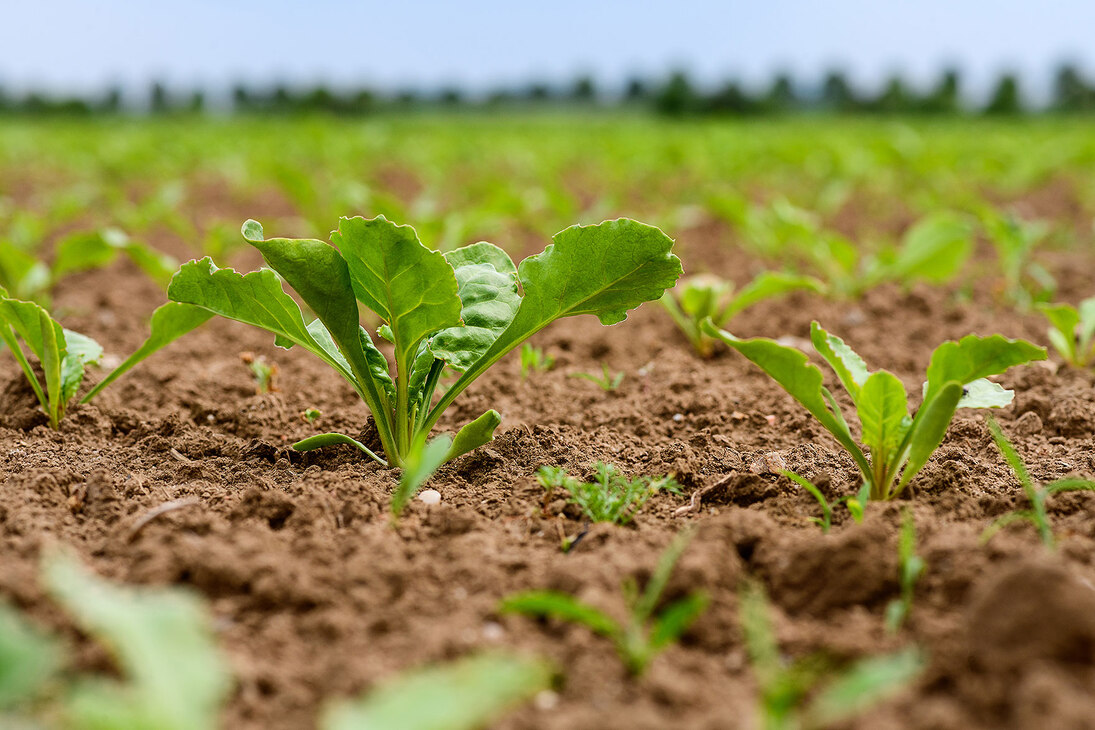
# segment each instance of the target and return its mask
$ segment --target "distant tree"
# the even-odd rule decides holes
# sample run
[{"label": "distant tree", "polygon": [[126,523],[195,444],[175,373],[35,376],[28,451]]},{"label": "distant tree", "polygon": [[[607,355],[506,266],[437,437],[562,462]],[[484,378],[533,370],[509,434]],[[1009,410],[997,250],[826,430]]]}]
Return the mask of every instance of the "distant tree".
[{"label": "distant tree", "polygon": [[105,93],[99,103],[96,110],[102,113],[109,114],[116,114],[121,111],[122,103],[122,90],[117,86],[111,86]]},{"label": "distant tree", "polygon": [[377,103],[376,95],[372,90],[365,88],[360,88],[347,97],[347,111],[353,114],[362,115],[370,113],[375,110]]},{"label": "distant tree", "polygon": [[983,108],[986,115],[1013,115],[1021,113],[1023,109],[1020,93],[1018,79],[1014,74],[1006,73],[999,79],[987,105]]},{"label": "distant tree", "polygon": [[463,104],[463,95],[460,89],[454,86],[449,86],[440,90],[436,98],[438,103],[443,106],[450,107],[455,107]]},{"label": "distant tree", "polygon": [[701,101],[686,73],[682,71],[675,71],[670,77],[663,87],[657,93],[654,100],[655,107],[658,112],[671,116],[679,116],[693,113],[699,110]]},{"label": "distant tree", "polygon": [[881,93],[874,102],[873,109],[881,114],[906,114],[913,110],[914,106],[913,98],[900,77],[895,75],[888,79]]},{"label": "distant tree", "polygon": [[233,88],[232,92],[233,108],[235,112],[246,112],[253,111],[256,105],[255,103],[256,99],[255,95],[243,84],[236,84]]},{"label": "distant tree", "polygon": [[959,111],[960,76],[958,70],[953,68],[949,68],[944,70],[936,85],[923,99],[920,106],[923,112],[933,114],[953,114]]},{"label": "distant tree", "polygon": [[570,93],[570,100],[581,103],[590,103],[594,101],[596,96],[596,86],[591,76],[583,75],[575,80]]},{"label": "distant tree", "polygon": [[649,90],[645,81],[641,78],[637,76],[632,76],[626,83],[624,91],[624,100],[630,103],[638,103],[646,101],[649,95]]},{"label": "distant tree", "polygon": [[1082,76],[1078,68],[1072,64],[1062,64],[1055,74],[1052,107],[1055,111],[1070,113],[1092,111],[1095,107],[1095,91]]},{"label": "distant tree", "polygon": [[764,110],[773,113],[784,113],[795,110],[799,102],[791,77],[785,73],[780,73],[774,79],[772,85],[764,97],[763,102]]},{"label": "distant tree", "polygon": [[703,110],[709,113],[724,114],[739,116],[754,114],[760,110],[760,105],[743,90],[738,83],[728,81],[717,91],[702,101]]},{"label": "distant tree", "polygon": [[527,86],[522,95],[526,99],[531,102],[542,102],[550,100],[553,96],[551,88],[547,83],[540,81],[534,81]]},{"label": "distant tree", "polygon": [[821,96],[821,106],[827,111],[842,113],[847,113],[860,110],[860,103],[851,88],[844,73],[838,70],[828,72],[823,82]]},{"label": "distant tree", "polygon": [[192,114],[200,114],[204,111],[205,105],[205,96],[203,91],[199,89],[191,92],[187,105],[187,111]]},{"label": "distant tree", "polygon": [[165,85],[158,81],[151,83],[149,95],[149,109],[152,114],[161,115],[170,112],[170,100]]}]

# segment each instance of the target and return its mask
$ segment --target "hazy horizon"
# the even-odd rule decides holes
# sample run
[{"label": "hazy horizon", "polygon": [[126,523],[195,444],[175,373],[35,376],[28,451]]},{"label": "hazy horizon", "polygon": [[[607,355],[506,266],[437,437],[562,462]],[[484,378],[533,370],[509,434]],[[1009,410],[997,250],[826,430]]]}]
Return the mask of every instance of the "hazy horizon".
[{"label": "hazy horizon", "polygon": [[558,85],[588,73],[605,87],[620,86],[632,75],[658,79],[674,69],[685,69],[703,84],[733,78],[755,86],[766,83],[778,72],[787,72],[801,84],[818,83],[830,69],[842,69],[861,89],[878,89],[888,76],[898,72],[914,86],[928,86],[946,66],[961,69],[967,94],[983,96],[1002,71],[1017,72],[1031,98],[1045,98],[1055,69],[1068,60],[1090,74],[1095,66],[1095,51],[1086,37],[1095,25],[1095,4],[1072,0],[1053,3],[925,0],[916,6],[839,0],[823,5],[791,0],[747,4],[696,0],[668,3],[610,1],[592,5],[574,0],[559,0],[548,7],[529,7],[488,0],[458,5],[434,0],[403,5],[316,0],[306,7],[284,0],[142,4],[125,0],[108,0],[92,5],[74,0],[45,0],[6,7],[0,34],[0,85],[8,90],[87,94],[115,85],[140,95],[157,79],[177,88],[227,89],[232,83],[362,85],[384,90],[454,86],[476,91],[539,80]]}]

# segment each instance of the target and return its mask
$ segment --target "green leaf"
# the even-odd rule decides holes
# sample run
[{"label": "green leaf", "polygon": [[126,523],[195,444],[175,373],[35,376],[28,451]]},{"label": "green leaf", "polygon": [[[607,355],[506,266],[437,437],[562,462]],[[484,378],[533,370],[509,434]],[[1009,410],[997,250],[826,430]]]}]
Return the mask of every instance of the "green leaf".
[{"label": "green leaf", "polygon": [[615,620],[598,609],[577,599],[570,595],[553,591],[528,591],[508,597],[502,601],[499,608],[502,612],[527,614],[531,616],[557,619],[580,624],[588,628],[595,633],[609,637],[617,637],[622,630]]},{"label": "green leaf", "polygon": [[95,340],[82,334],[65,329],[63,333],[65,341],[66,353],[62,362],[61,376],[62,384],[61,396],[62,404],[67,404],[70,399],[74,397],[83,379],[86,366],[90,364],[98,364],[103,354],[103,349]]},{"label": "green leaf", "polygon": [[248,219],[241,225],[241,234],[246,241],[253,243],[261,242],[265,239],[262,225],[257,221],[252,219]]},{"label": "green leaf", "polygon": [[1029,497],[1033,495],[1035,487],[1030,475],[1022,459],[995,419],[991,416],[986,420],[989,430],[996,445]]},{"label": "green leaf", "polygon": [[811,341],[815,349],[837,374],[841,382],[852,397],[854,401],[858,401],[860,390],[867,380],[870,374],[864,361],[840,338],[825,331],[815,320],[811,325]]},{"label": "green leaf", "polygon": [[964,385],[962,398],[958,402],[958,408],[997,408],[1004,407],[1010,404],[1014,398],[1014,392],[1006,389],[997,383],[981,378]]},{"label": "green leaf", "polygon": [[399,485],[392,497],[391,506],[393,516],[398,517],[411,499],[446,461],[454,442],[448,434],[441,434],[422,446],[414,446],[405,459]]},{"label": "green leaf", "polygon": [[501,415],[493,409],[486,412],[476,419],[461,428],[453,439],[451,446],[443,462],[447,462],[493,440],[494,432],[501,422]]},{"label": "green leaf", "polygon": [[76,686],[68,711],[77,726],[91,730],[120,730],[124,728],[156,728],[160,730],[207,730],[218,725],[220,709],[233,683],[218,651],[206,609],[195,596],[175,589],[138,589],[114,586],[85,571],[73,558],[55,555],[44,564],[44,579],[51,594],[73,615],[81,627],[113,650],[126,681],[122,682],[93,681]]},{"label": "green leaf", "polygon": [[165,289],[169,286],[172,277],[179,265],[178,261],[173,257],[140,242],[130,241],[122,248],[126,254],[144,273],[161,287]]},{"label": "green leaf", "polygon": [[341,252],[347,263],[354,292],[358,300],[373,311],[390,326],[396,347],[396,362],[410,364],[411,356],[424,338],[440,329],[460,325],[461,306],[455,274],[443,255],[422,245],[412,227],[396,225],[380,216],[369,220],[359,217],[340,219],[338,231],[332,234],[332,240]]},{"label": "green leaf", "polygon": [[[809,363],[808,357],[799,350],[781,345],[769,339],[759,338],[743,340],[716,328],[707,322],[704,326],[707,333],[721,340],[741,353],[771,377],[814,416],[844,447],[855,460],[864,474],[870,474],[870,467],[842,417],[835,416],[827,403],[821,370]],[[825,332],[817,326],[814,331]]]},{"label": "green leaf", "polygon": [[5,603],[0,602],[0,714],[4,711],[33,700],[42,687],[60,668],[60,651],[56,643],[30,625],[12,608]]},{"label": "green leaf", "polygon": [[902,652],[860,661],[822,691],[811,704],[808,712],[812,727],[827,727],[832,724],[855,717],[908,686],[925,670],[926,662],[917,650],[911,649]]},{"label": "green leaf", "polygon": [[51,427],[57,428],[63,411],[62,392],[62,364],[66,353],[64,332],[60,324],[53,320],[45,309],[35,303],[0,297],[0,320],[6,323],[11,329],[27,346],[40,363],[45,377],[45,389],[41,387],[35,374],[27,366],[25,360],[20,363],[37,396],[50,418]]},{"label": "green leaf", "polygon": [[128,237],[122,232],[116,229],[105,229],[100,231],[75,233],[64,238],[56,245],[52,271],[53,279],[59,279],[69,274],[103,267],[111,263],[128,241]]},{"label": "green leaf", "polygon": [[489,243],[481,242],[446,253],[445,260],[453,267],[458,285],[458,294],[462,305],[461,316],[464,326],[443,329],[431,338],[430,347],[435,357],[442,359],[457,370],[464,371],[483,355],[509,325],[520,306],[521,298],[518,292],[516,268],[504,251]]},{"label": "green leaf", "polygon": [[892,268],[898,278],[907,284],[916,279],[938,284],[948,282],[957,274],[968,259],[973,249],[973,229],[969,222],[952,213],[943,212],[928,216],[919,221],[907,232]]},{"label": "green leaf", "polygon": [[824,285],[814,277],[778,272],[766,271],[757,276],[737,293],[715,321],[717,325],[722,326],[740,312],[762,301],[801,290],[819,292],[824,291]]},{"label": "green leaf", "polygon": [[90,402],[96,395],[143,360],[180,337],[208,321],[215,313],[197,306],[175,302],[168,302],[155,310],[151,316],[149,337],[138,349],[94,387],[83,399],[84,403]]},{"label": "green leaf", "polygon": [[[281,280],[275,272],[269,269],[262,269],[242,275],[231,269],[217,268],[210,258],[185,263],[176,274],[168,291],[168,296],[174,301],[197,306],[224,317],[260,327],[277,335],[282,342],[290,342],[301,346],[319,356],[351,382],[355,382],[353,373],[346,371],[345,365],[334,358],[315,339],[304,321],[300,308],[294,300],[283,291]],[[359,327],[355,317],[353,328],[353,342],[359,342]]]},{"label": "green leaf", "polygon": [[931,398],[952,380],[964,385],[981,378],[1002,373],[1013,366],[1047,358],[1045,349],[1022,340],[1012,340],[997,334],[987,337],[969,335],[956,342],[945,342],[934,350],[927,372],[927,388],[925,392],[925,402]]},{"label": "green leaf", "polygon": [[549,687],[552,673],[549,667],[541,661],[508,656],[487,654],[466,658],[447,664],[402,675],[381,685],[362,700],[334,705],[325,713],[321,726],[322,730],[475,730],[496,721],[506,709]]},{"label": "green leaf", "polygon": [[672,603],[661,612],[654,620],[649,639],[650,648],[655,651],[661,650],[678,639],[706,608],[709,602],[705,595],[697,593]]},{"label": "green leaf", "polygon": [[324,433],[309,437],[292,444],[294,450],[304,452],[332,445],[349,445],[360,450],[368,456],[382,465],[387,466],[387,462],[363,444],[349,436],[339,433]]},{"label": "green leaf", "polygon": [[[733,289],[732,283],[710,274],[700,274],[689,278],[678,285],[680,308],[690,318],[695,321],[701,321],[708,317],[715,317],[718,312],[723,300]],[[723,324],[725,320],[721,317],[718,324]]]},{"label": "green leaf", "polygon": [[682,271],[680,261],[671,251],[673,241],[658,229],[626,218],[590,226],[574,226],[559,233],[542,253],[526,258],[517,269],[524,295],[513,321],[491,346],[449,389],[430,413],[425,427],[430,428],[458,394],[495,362],[548,324],[559,318],[583,314],[593,314],[606,326],[626,319],[627,311],[645,302],[659,299],[666,289],[672,286]]},{"label": "green leaf", "polygon": [[857,410],[862,428],[862,440],[872,451],[876,458],[886,458],[889,453],[899,446],[910,426],[906,391],[900,380],[888,371],[878,371],[871,375],[864,383],[857,402]]},{"label": "green leaf", "polygon": [[952,420],[963,391],[962,385],[953,381],[944,385],[930,400],[926,400],[917,413],[907,436],[907,461],[897,488],[890,496],[897,496],[923,467],[942,441]]},{"label": "green leaf", "polygon": [[7,287],[13,297],[19,299],[37,299],[46,293],[50,284],[50,274],[48,266],[31,254],[9,244],[0,244],[0,286]]}]

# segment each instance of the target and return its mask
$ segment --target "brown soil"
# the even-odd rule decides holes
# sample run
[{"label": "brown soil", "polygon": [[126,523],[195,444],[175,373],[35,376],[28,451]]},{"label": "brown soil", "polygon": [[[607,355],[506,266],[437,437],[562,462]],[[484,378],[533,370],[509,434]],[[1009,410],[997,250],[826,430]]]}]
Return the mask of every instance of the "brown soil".
[{"label": "brown soil", "polygon": [[[554,370],[521,379],[515,356],[504,360],[463,396],[441,424],[449,429],[494,406],[506,416],[497,441],[443,468],[430,484],[444,496],[435,508],[416,501],[397,530],[389,526],[385,506],[396,476],[342,447],[301,457],[287,444],[318,429],[358,432],[367,412],[341,380],[305,352],[277,350],[264,332],[217,320],[141,366],[90,406],[75,408],[58,434],[46,429],[11,359],[0,357],[0,592],[35,618],[73,638],[77,668],[103,669],[109,662],[45,596],[37,580],[39,555],[48,543],[69,544],[102,575],[136,584],[188,586],[210,599],[222,645],[239,682],[224,717],[226,728],[281,730],[312,727],[323,700],[357,694],[397,671],[499,645],[547,656],[559,667],[558,702],[533,702],[504,719],[502,728],[731,728],[749,726],[757,697],[739,629],[736,592],[744,575],[759,577],[771,594],[780,643],[791,658],[821,651],[838,663],[915,643],[929,652],[930,668],[913,688],[848,726],[856,728],[1095,728],[1095,495],[1076,492],[1050,500],[1060,548],[1050,554],[1027,525],[1007,529],[983,546],[978,537],[992,519],[1023,505],[1021,490],[990,442],[982,412],[960,412],[940,450],[915,482],[915,497],[897,504],[871,504],[866,522],[856,526],[841,509],[829,536],[809,522],[819,509],[808,495],[765,469],[781,461],[839,497],[856,488],[855,466],[802,410],[747,362],[724,351],[708,362],[695,358],[659,308],[649,304],[612,329],[585,318],[556,323],[533,340],[558,359]],[[1041,321],[997,307],[987,286],[969,301],[940,290],[883,288],[852,304],[799,295],[747,311],[733,326],[737,334],[806,337],[812,317],[841,335],[872,365],[896,372],[914,395],[934,345],[975,331],[1044,340]],[[582,628],[497,614],[498,599],[521,589],[563,589],[619,614],[621,579],[646,579],[661,550],[688,523],[699,528],[668,588],[667,599],[701,588],[711,597],[709,610],[640,680],[630,680],[608,643]],[[1095,473],[1095,375],[1041,365],[1012,370],[1002,381],[1018,393],[1014,405],[996,414],[1039,480]],[[609,461],[634,474],[675,474],[685,493],[656,495],[631,527],[594,526],[568,555],[560,551],[560,536],[580,534],[587,526],[545,502],[533,472],[546,463],[587,474],[594,460]],[[98,338],[112,356],[124,356],[142,341],[146,317],[164,297],[127,262],[66,280],[55,298],[66,325]],[[913,510],[926,568],[908,624],[894,637],[883,629],[884,606],[898,594],[896,538],[903,507]],[[680,234],[681,257],[742,281],[759,265],[724,245],[725,231],[713,223]],[[259,353],[279,365],[279,392],[259,396],[238,354]],[[602,362],[628,374],[617,392],[606,392],[569,374],[597,370]],[[1059,271],[1095,271],[1090,254],[1061,257]],[[1077,276],[1066,276],[1062,298],[1093,294]],[[185,505],[146,521],[157,506],[183,498]],[[324,414],[314,429],[299,417],[310,406]]]}]

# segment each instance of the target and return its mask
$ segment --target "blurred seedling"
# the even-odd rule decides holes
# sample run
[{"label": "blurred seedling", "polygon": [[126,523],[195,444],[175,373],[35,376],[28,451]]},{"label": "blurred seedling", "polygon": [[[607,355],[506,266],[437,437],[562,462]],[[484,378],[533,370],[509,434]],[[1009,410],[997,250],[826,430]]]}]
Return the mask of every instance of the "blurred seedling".
[{"label": "blurred seedling", "polygon": [[739,593],[740,620],[748,655],[760,692],[759,714],[763,730],[816,730],[855,718],[911,684],[924,669],[925,663],[921,653],[914,649],[863,659],[842,670],[835,670],[823,656],[812,655],[788,663],[781,654],[771,620],[769,603],[762,587],[753,581],[747,581]]},{"label": "blurred seedling", "polygon": [[886,629],[892,633],[898,631],[911,612],[916,584],[925,570],[925,562],[916,552],[916,533],[915,524],[911,511],[906,509],[903,514],[902,524],[898,543],[900,596],[887,605],[885,616]]},{"label": "blurred seedling", "polygon": [[320,418],[322,414],[320,410],[313,408],[307,408],[301,415],[303,420],[310,425],[314,425],[316,421]]},{"label": "blurred seedling", "polygon": [[594,383],[603,390],[607,392],[617,390],[626,375],[621,371],[613,374],[606,363],[602,363],[602,374],[598,375],[583,372],[575,373],[571,373],[569,377],[585,379]]},{"label": "blurred seedling", "polygon": [[[800,475],[790,470],[781,470],[779,473],[804,489],[817,501],[822,511],[822,516],[811,518],[811,521],[818,525],[824,533],[829,533],[832,523],[832,507],[820,489],[814,484]],[[845,504],[856,523],[862,523],[864,516],[864,506],[869,498],[869,486],[866,482],[856,496],[848,496],[840,498],[836,504]]]},{"label": "blurred seedling", "polygon": [[551,687],[552,669],[543,661],[502,654],[480,654],[442,665],[408,672],[382,684],[360,700],[337,703],[327,709],[320,726],[323,730],[362,730],[366,728],[397,728],[401,730],[478,730],[497,720],[508,709]]},{"label": "blurred seedling", "polygon": [[549,370],[554,366],[555,358],[549,354],[546,354],[542,348],[535,347],[528,343],[524,343],[520,353],[521,371],[522,378],[527,378],[531,372],[543,372]]},{"label": "blurred seedling", "polygon": [[1095,297],[1083,300],[1077,308],[1066,304],[1038,304],[1037,307],[1051,324],[1047,332],[1049,341],[1069,366],[1076,368],[1085,368],[1095,362]]},{"label": "blurred seedling", "polygon": [[586,482],[568,475],[563,468],[543,465],[537,472],[537,479],[550,496],[557,488],[567,492],[567,501],[578,506],[586,517],[593,522],[608,522],[621,525],[629,524],[652,496],[662,489],[678,495],[681,487],[670,476],[654,477],[642,476],[628,479],[615,466],[598,461],[594,465],[595,476],[593,482]]},{"label": "blurred seedling", "polygon": [[693,593],[658,609],[662,596],[675,565],[691,539],[691,532],[685,531],[678,535],[660,557],[651,577],[642,591],[633,577],[623,581],[622,590],[628,618],[622,623],[595,607],[568,594],[552,591],[528,591],[508,597],[500,605],[500,611],[577,623],[585,626],[595,633],[611,640],[629,672],[637,676],[642,674],[655,657],[678,639],[707,607],[707,597],[702,593]]},{"label": "blurred seedling", "polygon": [[1056,282],[1044,267],[1033,260],[1035,251],[1048,236],[1051,227],[1043,221],[1026,221],[1010,213],[1005,213],[986,205],[980,211],[982,225],[996,252],[1002,278],[1003,296],[1020,309],[1029,309],[1034,302],[1047,300],[1056,289]]},{"label": "blurred seedling", "polygon": [[278,371],[277,363],[269,363],[263,355],[256,356],[253,352],[244,352],[239,355],[241,361],[249,367],[256,385],[256,393],[263,394],[278,391],[275,381]]},{"label": "blurred seedling", "polygon": [[988,418],[988,426],[997,447],[1020,483],[1030,504],[1030,508],[1011,512],[995,520],[982,534],[981,539],[983,543],[989,540],[1001,529],[1015,522],[1027,521],[1035,526],[1042,542],[1047,548],[1054,549],[1056,542],[1047,511],[1046,501],[1048,497],[1059,492],[1074,491],[1095,491],[1095,481],[1077,478],[1065,478],[1042,485],[1035,485],[1024,462],[995,419]]},{"label": "blurred seedling", "polygon": [[70,614],[81,629],[107,647],[116,659],[119,675],[61,674],[62,652],[58,642],[30,628],[10,610],[0,606],[0,727],[38,727],[39,715],[63,716],[64,727],[121,730],[207,730],[218,726],[221,709],[232,688],[232,678],[214,642],[211,619],[204,603],[189,593],[176,589],[119,587],[88,572],[71,557],[55,553],[43,565],[43,582],[51,595]]},{"label": "blurred seedling", "polygon": [[1046,358],[1045,350],[1022,340],[1011,340],[996,334],[988,337],[969,335],[958,341],[944,342],[933,351],[923,387],[923,401],[914,415],[909,412],[908,396],[903,382],[888,370],[870,372],[862,359],[841,339],[827,332],[816,321],[811,324],[811,342],[815,351],[828,363],[851,398],[860,427],[859,437],[865,449],[858,445],[838,402],[826,386],[822,373],[802,351],[765,338],[741,339],[706,322],[705,330],[739,352],[765,372],[806,409],[840,443],[858,466],[870,500],[890,500],[901,494],[939,446],[958,408],[991,408],[1009,405],[1015,394],[987,378],[1004,372],[1011,367]]},{"label": "blurred seedling", "polygon": [[736,293],[733,282],[708,274],[693,276],[682,282],[674,289],[666,292],[660,301],[673,320],[687,337],[697,354],[703,357],[712,357],[717,340],[704,333],[701,327],[704,320],[710,318],[717,327],[724,327],[738,313],[762,301],[785,295],[798,290],[821,292],[825,286],[816,278],[779,272],[763,272]]}]

